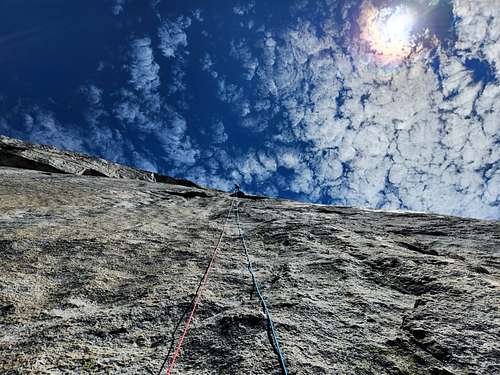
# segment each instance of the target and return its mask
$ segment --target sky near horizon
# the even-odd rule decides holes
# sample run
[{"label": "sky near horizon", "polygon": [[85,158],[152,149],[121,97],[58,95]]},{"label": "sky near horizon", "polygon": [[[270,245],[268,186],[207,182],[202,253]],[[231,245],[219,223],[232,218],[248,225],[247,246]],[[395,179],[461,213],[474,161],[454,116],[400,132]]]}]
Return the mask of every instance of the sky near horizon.
[{"label": "sky near horizon", "polygon": [[229,190],[238,182],[244,191],[311,202],[371,208],[410,210],[500,220],[500,10],[496,0],[340,0],[173,1],[169,0],[24,0],[4,0],[0,5],[0,134],[86,153],[152,171],[188,179],[215,188]]}]

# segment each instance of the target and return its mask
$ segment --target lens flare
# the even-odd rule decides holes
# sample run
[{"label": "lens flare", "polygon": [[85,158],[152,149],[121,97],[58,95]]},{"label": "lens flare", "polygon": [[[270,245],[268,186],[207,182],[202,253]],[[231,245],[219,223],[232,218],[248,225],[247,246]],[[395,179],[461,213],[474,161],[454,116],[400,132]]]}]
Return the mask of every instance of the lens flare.
[{"label": "lens flare", "polygon": [[[396,10],[392,11],[392,15],[390,9],[385,9],[380,12],[381,18],[377,26],[381,35],[381,39],[386,45],[395,44],[402,45],[410,41],[411,34],[411,30],[414,24],[414,20],[413,16],[408,9],[397,8]],[[387,12],[387,15],[383,14]]]},{"label": "lens flare", "polygon": [[358,24],[360,28],[360,40],[363,52],[373,55],[375,61],[380,64],[384,65],[399,64],[412,53],[415,46],[414,39],[412,33],[415,23],[415,16],[409,7],[402,5],[378,9],[368,0],[363,3],[362,9],[358,20]]}]

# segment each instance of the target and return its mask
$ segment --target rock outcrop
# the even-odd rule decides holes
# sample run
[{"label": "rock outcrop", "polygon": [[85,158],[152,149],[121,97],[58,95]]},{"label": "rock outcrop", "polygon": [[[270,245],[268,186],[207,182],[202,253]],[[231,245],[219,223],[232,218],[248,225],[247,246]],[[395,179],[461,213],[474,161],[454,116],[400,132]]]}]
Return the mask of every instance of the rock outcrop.
[{"label": "rock outcrop", "polygon": [[[60,374],[77,373],[156,374],[170,345],[173,329],[189,304],[208,262],[233,198],[240,202],[240,217],[260,286],[272,313],[291,374],[500,374],[500,284],[499,273],[500,223],[410,212],[390,212],[318,205],[271,199],[249,199],[199,187],[187,181],[152,174],[86,156],[0,138],[0,374]],[[278,360],[269,339],[264,315],[252,287],[233,212],[222,246],[174,373],[179,374],[280,374]]]},{"label": "rock outcrop", "polygon": [[43,145],[36,145],[14,139],[0,135],[0,166],[24,169],[38,170],[38,171],[54,173],[64,173],[93,176],[133,179],[155,182],[159,182],[194,187],[200,187],[190,181],[182,179],[178,179],[128,167],[102,159],[76,153],[58,150],[54,147]]}]

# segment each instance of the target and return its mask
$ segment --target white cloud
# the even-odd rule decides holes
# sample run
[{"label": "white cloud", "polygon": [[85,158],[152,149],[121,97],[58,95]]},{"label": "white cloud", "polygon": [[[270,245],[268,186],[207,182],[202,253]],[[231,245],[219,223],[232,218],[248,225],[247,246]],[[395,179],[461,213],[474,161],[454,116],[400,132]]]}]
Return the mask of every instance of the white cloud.
[{"label": "white cloud", "polygon": [[[129,82],[130,88],[124,87],[113,95],[118,98],[112,111],[116,118],[124,128],[137,133],[139,139],[148,138],[158,143],[160,151],[153,155],[146,146],[140,143],[136,144],[131,153],[131,163],[145,169],[156,171],[162,167],[172,173],[179,172],[179,168],[184,169],[193,165],[199,156],[199,152],[195,145],[187,134],[188,126],[186,119],[175,109],[170,105],[160,91],[160,70],[159,65],[155,60],[150,38],[133,39],[130,46],[129,64],[125,67],[130,77]],[[170,81],[166,86],[168,94],[175,94],[186,90],[184,78],[185,72],[183,68],[184,60],[179,58],[172,66]],[[191,22],[181,17],[179,22],[187,25]]]},{"label": "white cloud", "polygon": [[233,13],[238,15],[242,16],[250,12],[254,9],[255,5],[255,1],[251,1],[244,5],[240,3],[238,4],[233,7]]},{"label": "white cloud", "polygon": [[268,126],[268,124],[267,119],[256,114],[257,115],[251,115],[242,119],[241,124],[242,127],[251,130],[252,132],[256,132],[256,133],[264,131]]},{"label": "white cloud", "polygon": [[123,12],[126,0],[114,0],[114,2],[112,6],[112,13],[116,16],[117,16]]},{"label": "white cloud", "polygon": [[99,123],[102,118],[108,114],[104,109],[102,102],[103,91],[94,84],[88,84],[81,87],[79,91],[83,96],[87,103],[88,107],[84,112],[84,116],[87,122],[91,127],[95,127],[99,126]]},{"label": "white cloud", "polygon": [[[319,35],[307,21],[299,20],[296,26],[288,30],[264,33],[257,51],[244,39],[232,43],[232,55],[246,72],[245,79],[253,80],[255,91],[242,92],[240,87],[219,82],[219,94],[225,101],[236,102],[252,95],[260,98],[241,119],[240,126],[254,131],[268,122],[276,112],[275,102],[284,113],[284,120],[278,124],[278,133],[271,136],[279,143],[304,144],[304,149],[289,148],[261,145],[270,161],[293,172],[292,177],[283,179],[273,173],[278,168],[265,168],[253,152],[249,152],[240,170],[245,182],[263,181],[263,177],[278,180],[280,187],[314,200],[324,194],[352,205],[393,208],[402,206],[414,210],[493,218],[500,218],[498,188],[492,186],[499,180],[500,140],[499,107],[500,87],[498,83],[475,83],[472,74],[464,64],[466,58],[438,49],[440,79],[430,66],[430,60],[423,53],[408,64],[385,69],[349,56],[326,30]],[[477,8],[465,2],[455,2],[454,11],[459,18],[457,23],[459,39],[456,46],[471,56],[485,56],[492,66],[500,66],[498,35],[500,29],[492,19],[500,19],[490,1],[482,0]],[[489,177],[482,176],[485,166],[492,166]]]},{"label": "white cloud", "polygon": [[241,66],[244,71],[243,78],[248,81],[252,80],[255,75],[256,71],[258,67],[258,62],[257,58],[253,56],[249,47],[248,42],[245,38],[240,40],[231,42],[231,48],[230,52],[233,57],[241,61]]},{"label": "white cloud", "polygon": [[223,78],[218,80],[218,89],[217,93],[220,100],[227,103],[237,103],[241,101],[243,97],[243,89],[234,84],[228,82]]},{"label": "white cloud", "polygon": [[224,143],[228,140],[228,136],[225,131],[224,125],[222,121],[217,121],[213,124],[212,131],[212,139],[215,144],[220,144]]},{"label": "white cloud", "polygon": [[159,48],[164,56],[168,58],[176,57],[178,50],[183,47],[187,47],[188,44],[187,37],[185,30],[191,26],[191,18],[183,16],[179,16],[175,21],[165,20],[158,30],[159,44]]},{"label": "white cloud", "polygon": [[83,142],[84,138],[82,134],[74,124],[64,125],[59,122],[52,111],[46,110],[38,106],[30,106],[22,109],[23,113],[23,122],[15,127],[10,125],[8,120],[0,121],[0,131],[5,134],[27,140],[36,143],[49,144],[62,149],[84,152],[85,148]]},{"label": "white cloud", "polygon": [[166,162],[173,164],[174,167],[188,167],[194,165],[199,155],[199,152],[193,145],[190,138],[186,135],[187,123],[185,119],[178,113],[168,107],[166,107],[161,110],[165,113],[165,117],[161,123],[156,124],[153,130],[156,138],[161,145],[163,150],[163,154]]},{"label": "white cloud", "polygon": [[168,91],[170,95],[178,93],[185,92],[187,88],[185,81],[186,72],[185,71],[185,62],[182,58],[178,58],[172,65],[170,76],[170,81],[168,85]]},{"label": "white cloud", "polygon": [[458,0],[453,0],[453,11],[456,17],[458,39],[456,44],[456,48],[462,51],[468,51],[469,55],[476,56],[484,55],[489,62],[500,62],[500,9],[496,0],[477,0],[473,2]]},{"label": "white cloud", "polygon": [[130,70],[130,82],[135,90],[142,92],[150,92],[157,89],[160,85],[159,73],[160,67],[155,61],[151,45],[151,40],[147,37],[136,39],[131,42],[129,72]]},{"label": "white cloud", "polygon": [[218,77],[218,73],[214,69],[214,65],[215,65],[210,54],[209,53],[205,53],[203,57],[201,58],[200,62],[201,66],[201,70],[204,71],[208,72],[214,79]]},{"label": "white cloud", "polygon": [[153,161],[154,157],[146,157],[141,153],[134,151],[131,156],[132,162],[132,164],[138,168],[151,172],[158,172],[158,169],[156,165]]},{"label": "white cloud", "polygon": [[282,148],[277,151],[276,155],[279,165],[289,169],[298,169],[301,159],[301,152],[295,149],[291,148]]},{"label": "white cloud", "polygon": [[203,22],[204,20],[202,14],[203,13],[201,9],[195,9],[192,13],[194,19],[198,21],[199,22]]}]

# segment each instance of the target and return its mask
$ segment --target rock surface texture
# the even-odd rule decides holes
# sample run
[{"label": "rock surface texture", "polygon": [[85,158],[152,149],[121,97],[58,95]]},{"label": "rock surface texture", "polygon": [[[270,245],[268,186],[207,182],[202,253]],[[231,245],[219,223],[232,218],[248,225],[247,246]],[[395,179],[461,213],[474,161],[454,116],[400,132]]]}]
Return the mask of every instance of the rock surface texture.
[{"label": "rock surface texture", "polygon": [[[157,374],[169,347],[173,330],[192,299],[207,264],[233,199],[240,202],[240,218],[259,283],[271,310],[291,374],[500,374],[500,285],[499,273],[500,223],[407,212],[388,212],[306,204],[254,197],[234,198],[225,193],[199,188],[189,182],[161,176],[153,181],[150,173],[43,146],[36,146],[0,137],[0,223],[0,374]],[[280,374],[279,364],[266,329],[266,320],[255,294],[232,211],[221,248],[173,374]]]}]

